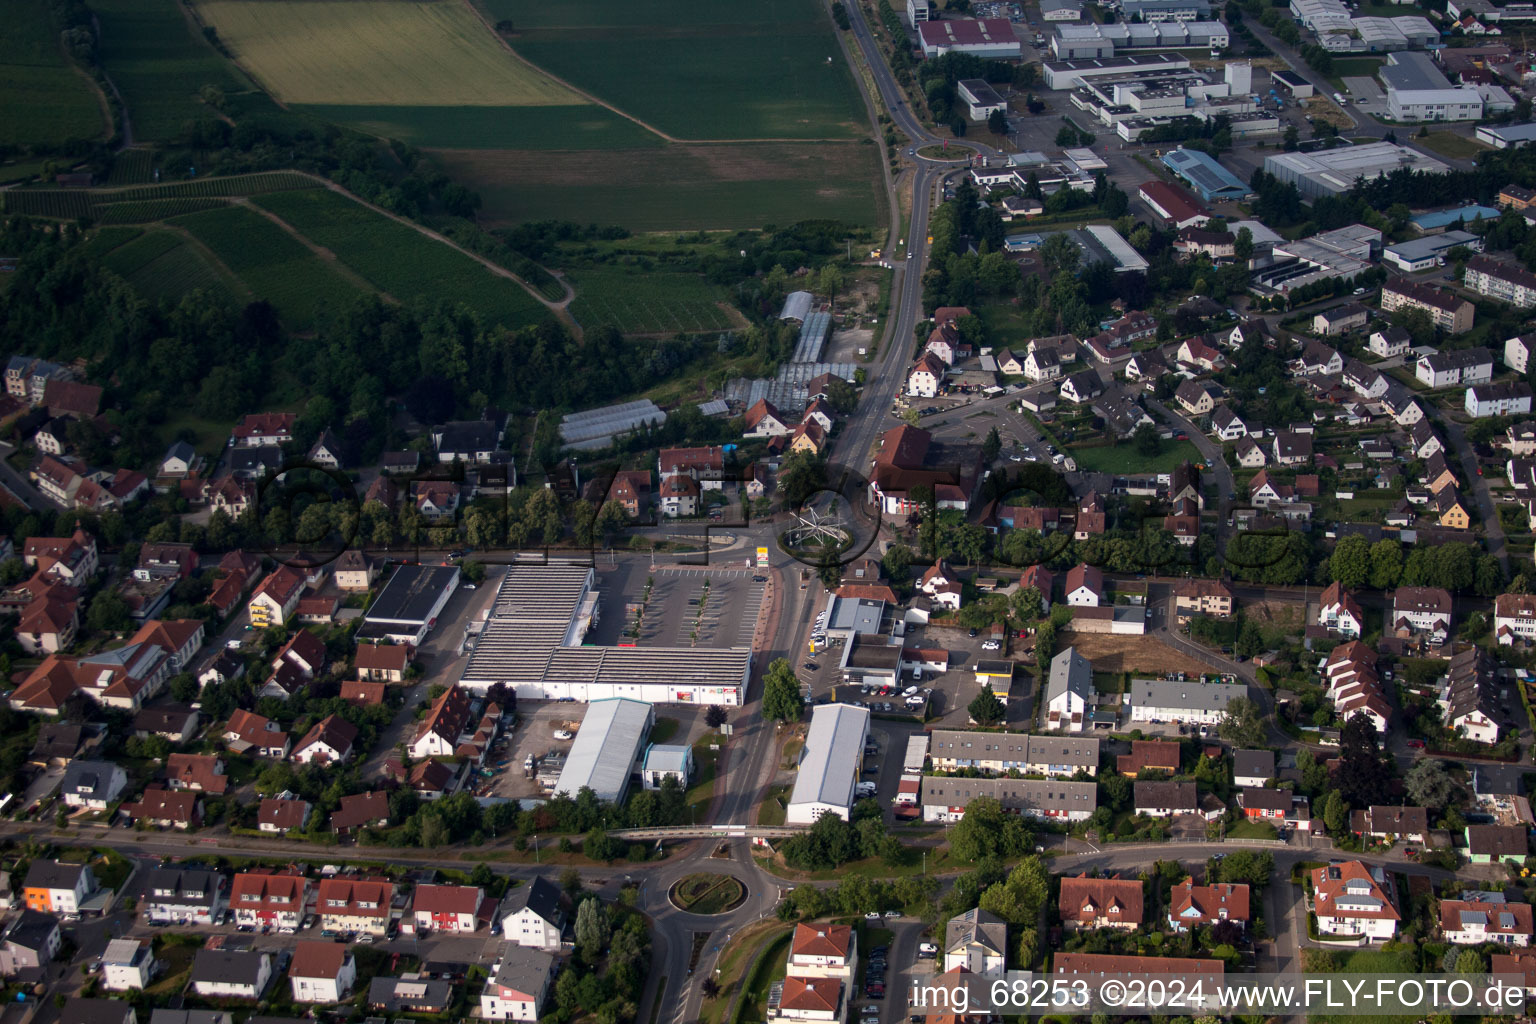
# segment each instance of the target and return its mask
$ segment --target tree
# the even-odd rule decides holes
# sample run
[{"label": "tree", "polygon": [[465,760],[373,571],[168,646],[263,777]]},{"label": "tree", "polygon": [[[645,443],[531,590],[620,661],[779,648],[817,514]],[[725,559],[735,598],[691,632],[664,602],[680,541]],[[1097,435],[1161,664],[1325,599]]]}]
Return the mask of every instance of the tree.
[{"label": "tree", "polygon": [[1348,822],[1349,805],[1338,791],[1335,790],[1329,793],[1324,805],[1323,816],[1325,827],[1331,834],[1338,835],[1342,833]]},{"label": "tree", "polygon": [[590,963],[596,961],[607,947],[611,934],[611,927],[606,907],[600,899],[589,898],[582,901],[577,911],[575,926],[576,945],[582,959]]},{"label": "tree", "polygon": [[98,632],[121,632],[130,628],[132,624],[131,616],[125,600],[116,590],[104,590],[93,596],[86,615],[86,625],[92,630]]},{"label": "tree", "polygon": [[1156,457],[1162,450],[1162,440],[1154,426],[1144,422],[1137,426],[1132,436],[1133,446],[1137,454],[1149,458]]},{"label": "tree", "polygon": [[1380,589],[1391,589],[1397,586],[1401,576],[1403,565],[1403,558],[1400,545],[1397,541],[1390,539],[1382,539],[1371,546],[1369,580],[1371,586]]},{"label": "tree", "polygon": [[905,544],[894,543],[886,551],[881,560],[881,566],[886,576],[894,583],[898,584],[906,582],[910,577],[910,567],[912,563],[913,553]]},{"label": "tree", "polygon": [[1370,578],[1372,555],[1370,542],[1360,535],[1350,535],[1339,540],[1329,560],[1329,570],[1333,579],[1348,589],[1356,589],[1366,584]]},{"label": "tree", "polygon": [[788,505],[798,507],[811,495],[825,486],[827,475],[825,460],[806,452],[793,453],[784,459],[777,477],[777,484]]},{"label": "tree", "polygon": [[1005,859],[1020,855],[1029,847],[1032,837],[1021,818],[1005,811],[999,801],[992,797],[979,797],[967,803],[965,817],[950,830],[949,843],[951,853],[960,860],[974,863],[987,858]]},{"label": "tree", "polygon": [[609,537],[627,528],[629,521],[629,516],[623,505],[619,501],[609,500],[604,503],[599,510],[595,524],[595,530],[598,535],[605,537]]},{"label": "tree", "polygon": [[1254,248],[1254,243],[1251,230],[1246,226],[1239,229],[1235,237],[1234,248],[1234,255],[1241,265],[1246,266],[1253,254]]},{"label": "tree", "polygon": [[712,705],[706,710],[705,717],[705,722],[707,727],[713,729],[718,729],[725,724],[727,717],[726,711],[722,706],[716,705]]},{"label": "tree", "polygon": [[1295,152],[1299,147],[1299,129],[1294,123],[1287,127],[1283,137],[1283,147],[1286,152]]},{"label": "tree", "polygon": [[969,716],[980,726],[990,726],[1002,721],[1006,714],[1006,708],[989,684],[984,684],[980,692],[968,706]]},{"label": "tree", "polygon": [[1262,629],[1256,620],[1250,619],[1244,619],[1234,646],[1235,653],[1244,657],[1251,657],[1260,653],[1264,650],[1264,639]]},{"label": "tree", "polygon": [[981,446],[984,462],[989,465],[998,458],[1002,448],[1002,443],[998,427],[994,425],[987,434]]},{"label": "tree", "polygon": [[1008,134],[1008,124],[1006,116],[1001,109],[994,109],[988,118],[988,125],[989,129],[993,134],[1001,136]]},{"label": "tree", "polygon": [[1344,723],[1340,731],[1340,749],[1338,762],[1330,774],[1331,782],[1344,800],[1357,808],[1386,802],[1391,786],[1392,764],[1380,753],[1376,728],[1364,714],[1356,713]]},{"label": "tree", "polygon": [[1456,791],[1456,786],[1441,761],[1429,758],[1418,759],[1404,777],[1404,789],[1411,803],[1436,811],[1441,811],[1449,804]]},{"label": "tree", "polygon": [[1236,697],[1229,702],[1224,716],[1218,728],[1219,736],[1239,748],[1252,748],[1260,746],[1266,737],[1266,729],[1261,710],[1256,702],[1246,697]]},{"label": "tree", "polygon": [[803,712],[800,684],[788,660],[781,658],[771,663],[765,676],[762,712],[763,716],[770,720],[794,721],[800,718]]}]

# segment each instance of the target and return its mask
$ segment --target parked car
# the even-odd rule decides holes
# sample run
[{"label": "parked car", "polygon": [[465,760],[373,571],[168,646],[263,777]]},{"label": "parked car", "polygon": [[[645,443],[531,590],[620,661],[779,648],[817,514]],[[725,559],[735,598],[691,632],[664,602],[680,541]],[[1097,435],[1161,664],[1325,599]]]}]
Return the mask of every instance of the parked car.
[{"label": "parked car", "polygon": [[574,734],[566,729],[559,729],[554,732],[554,738],[558,741],[564,741],[572,739]]}]

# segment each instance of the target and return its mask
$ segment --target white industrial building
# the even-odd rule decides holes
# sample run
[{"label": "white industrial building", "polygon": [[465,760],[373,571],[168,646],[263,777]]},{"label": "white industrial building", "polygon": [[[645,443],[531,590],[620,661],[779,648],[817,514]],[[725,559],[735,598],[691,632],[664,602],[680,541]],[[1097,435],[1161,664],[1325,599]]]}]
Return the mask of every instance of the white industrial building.
[{"label": "white industrial building", "polygon": [[1295,184],[1304,200],[1328,195],[1338,195],[1348,192],[1359,178],[1369,181],[1401,169],[1424,173],[1442,174],[1450,172],[1447,165],[1416,150],[1388,142],[1374,142],[1305,154],[1300,152],[1280,153],[1265,157],[1264,170],[1282,181]]},{"label": "white industrial building", "polygon": [[1289,9],[1293,17],[1305,27],[1321,35],[1326,32],[1335,31],[1349,31],[1352,19],[1349,10],[1340,0],[1290,0]]},{"label": "white industrial building", "polygon": [[592,701],[571,748],[553,793],[575,798],[582,788],[590,788],[599,800],[614,803],[621,802],[638,767],[647,737],[654,723],[654,708],[648,702],[619,698]]},{"label": "white industrial building", "polygon": [[1165,21],[1146,24],[1120,22],[1104,25],[1093,23],[1080,25],[1066,24],[1056,26],[1051,40],[1052,54],[1059,60],[1076,60],[1114,57],[1120,51],[1136,49],[1224,48],[1229,44],[1230,31],[1222,21]]},{"label": "white industrial building", "polygon": [[693,773],[692,748],[686,744],[666,745],[651,744],[644,754],[641,771],[643,788],[656,790],[661,788],[666,779],[672,778],[686,789]]},{"label": "white industrial building", "polygon": [[861,769],[863,750],[869,734],[870,713],[868,709],[848,704],[836,703],[815,706],[786,812],[786,823],[791,824],[811,824],[824,813],[832,813],[846,820],[854,802],[855,786]]},{"label": "white industrial building", "polygon": [[1536,121],[1527,123],[1508,125],[1487,125],[1477,127],[1475,131],[1477,140],[1499,149],[1522,145],[1536,140]]},{"label": "white industrial building", "polygon": [[1439,234],[1425,236],[1387,247],[1383,251],[1383,261],[1405,272],[1412,273],[1444,265],[1446,252],[1458,247],[1465,247],[1475,252],[1480,252],[1484,246],[1481,238],[1466,231],[1452,230]]},{"label": "white industrial building", "polygon": [[1415,52],[1392,53],[1378,73],[1387,95],[1389,117],[1399,121],[1442,121],[1475,120],[1483,116],[1484,99],[1475,86],[1453,86],[1428,54]]},{"label": "white industrial building", "polygon": [[930,5],[929,0],[907,0],[906,7],[909,25],[915,26],[928,21],[930,17]]},{"label": "white industrial building", "polygon": [[562,565],[514,566],[505,572],[485,622],[471,625],[471,654],[457,684],[481,696],[498,681],[513,689],[520,699],[592,701],[620,697],[652,703],[740,706],[751,667],[751,649],[744,647],[602,647],[585,645],[586,634],[599,616],[600,598],[591,567]]},{"label": "white industrial building", "polygon": [[988,82],[980,79],[963,79],[956,84],[960,98],[966,103],[971,120],[986,121],[994,111],[1007,112],[1007,103]]},{"label": "white industrial building", "polygon": [[1045,61],[1042,66],[1045,84],[1053,90],[1075,89],[1088,82],[1109,77],[1127,75],[1149,76],[1158,72],[1187,71],[1192,67],[1189,59],[1178,54],[1158,53],[1069,61]]},{"label": "white industrial building", "polygon": [[357,632],[359,638],[403,644],[419,647],[435,624],[443,608],[460,583],[460,571],[456,566],[416,565],[399,565],[378,596],[369,607]]},{"label": "white industrial building", "polygon": [[1130,706],[1132,722],[1154,722],[1215,725],[1222,721],[1231,700],[1248,695],[1244,684],[1204,683],[1197,680],[1137,679],[1131,680]]}]

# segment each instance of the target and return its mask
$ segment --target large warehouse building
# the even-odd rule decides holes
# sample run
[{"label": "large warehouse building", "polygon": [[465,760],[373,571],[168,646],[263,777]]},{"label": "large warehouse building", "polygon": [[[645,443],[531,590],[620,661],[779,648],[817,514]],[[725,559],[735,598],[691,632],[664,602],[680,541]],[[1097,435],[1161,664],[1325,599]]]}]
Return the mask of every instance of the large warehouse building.
[{"label": "large warehouse building", "polygon": [[582,788],[590,788],[599,800],[614,803],[622,801],[646,747],[646,739],[655,721],[652,705],[643,701],[615,698],[592,702],[573,743],[555,788],[555,794],[575,798]]},{"label": "large warehouse building", "polygon": [[861,768],[863,750],[869,734],[870,713],[868,709],[848,704],[836,703],[814,707],[795,782],[786,811],[786,823],[791,824],[811,824],[824,813],[832,813],[846,820],[854,802],[855,787]]},{"label": "large warehouse building", "polygon": [[1375,142],[1306,154],[1298,152],[1276,154],[1265,158],[1264,170],[1281,181],[1295,184],[1304,200],[1309,200],[1322,196],[1342,194],[1350,190],[1357,179],[1371,180],[1402,168],[1425,173],[1445,174],[1449,171],[1447,165],[1413,149],[1386,142]]},{"label": "large warehouse building", "polygon": [[593,569],[585,566],[517,566],[506,572],[458,684],[480,695],[497,682],[512,688],[520,699],[596,701],[614,697],[650,702],[740,706],[751,666],[750,648],[599,647],[582,644],[598,615],[600,603]]},{"label": "large warehouse building", "polygon": [[460,582],[460,570],[454,566],[401,565],[395,571],[366,613],[357,634],[359,638],[420,646]]},{"label": "large warehouse building", "polygon": [[920,44],[925,58],[932,58],[948,53],[964,53],[983,58],[1002,59],[1016,59],[1022,57],[1022,48],[1010,22],[1000,18],[922,21],[918,25]]},{"label": "large warehouse building", "polygon": [[1045,84],[1052,90],[1063,90],[1079,88],[1087,82],[1113,77],[1130,75],[1145,76],[1154,73],[1188,71],[1192,66],[1187,57],[1173,53],[1157,53],[1078,60],[1050,60],[1042,63]]}]

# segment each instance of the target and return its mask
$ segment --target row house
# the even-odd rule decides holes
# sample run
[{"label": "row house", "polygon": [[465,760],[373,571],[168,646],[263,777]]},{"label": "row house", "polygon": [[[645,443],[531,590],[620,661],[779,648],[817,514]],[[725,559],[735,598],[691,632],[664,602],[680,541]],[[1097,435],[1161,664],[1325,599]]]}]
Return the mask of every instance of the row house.
[{"label": "row house", "polygon": [[920,800],[924,822],[950,823],[962,820],[967,805],[977,797],[995,798],[1007,812],[1059,822],[1078,822],[1088,820],[1097,808],[1097,784],[1093,782],[999,778],[970,778],[924,775],[922,779]]},{"label": "row house", "polygon": [[389,923],[394,892],[394,885],[386,879],[362,878],[351,876],[338,876],[320,881],[315,907],[322,928],[342,933],[385,935]]},{"label": "row house", "polygon": [[1364,714],[1381,733],[1385,733],[1391,712],[1376,667],[1377,653],[1358,640],[1351,640],[1333,649],[1323,663],[1322,670],[1326,694],[1340,717],[1346,720],[1357,714]]},{"label": "row house", "polygon": [[232,442],[234,447],[242,448],[257,447],[280,447],[293,441],[293,429],[297,416],[292,413],[259,413],[245,415],[232,431]]},{"label": "row house", "polygon": [[1391,312],[1401,309],[1421,309],[1427,314],[1436,327],[1451,334],[1460,334],[1472,330],[1475,309],[1470,302],[1443,289],[1402,278],[1390,278],[1382,287],[1380,304],[1384,311]]},{"label": "row house", "polygon": [[1056,737],[948,730],[936,730],[931,734],[929,754],[934,769],[949,771],[972,769],[993,774],[1015,771],[1025,774],[1052,777],[1069,777],[1081,772],[1091,776],[1096,775],[1100,756],[1100,742],[1098,738]]},{"label": "row house", "polygon": [[1323,593],[1320,599],[1317,624],[1331,632],[1349,639],[1357,638],[1364,633],[1364,614],[1359,604],[1340,582],[1334,581]]},{"label": "row house", "polygon": [[60,915],[79,914],[82,905],[100,888],[90,865],[63,862],[36,857],[30,864],[22,883],[22,902],[25,907],[34,911]]},{"label": "row house", "polygon": [[1474,647],[1453,655],[1449,661],[1437,703],[1441,710],[1441,720],[1444,726],[1455,734],[1477,742],[1491,745],[1497,743],[1503,730],[1505,721],[1498,700],[1499,686],[1496,663],[1484,652]]},{"label": "row house", "polygon": [[1516,642],[1530,643],[1536,639],[1536,595],[1506,593],[1496,596],[1494,603],[1494,635],[1499,645],[1510,645]]},{"label": "row house", "polygon": [[1444,938],[1451,943],[1461,945],[1481,945],[1487,943],[1523,947],[1530,946],[1533,930],[1532,905],[1507,901],[1502,892],[1462,892],[1462,899],[1442,899],[1439,904],[1439,925]]},{"label": "row house", "polygon": [[228,888],[222,874],[208,869],[164,866],[151,869],[145,881],[144,892],[139,901],[139,911],[147,922],[158,924],[187,925],[211,925],[220,918],[228,902]]},{"label": "row house", "polygon": [[1503,380],[1468,387],[1465,396],[1464,408],[1468,415],[1474,418],[1481,418],[1495,416],[1504,417],[1531,413],[1532,404],[1532,389],[1529,384],[1519,380]]},{"label": "row house", "polygon": [[1102,929],[1133,930],[1144,924],[1144,893],[1142,880],[1135,878],[1095,878],[1083,875],[1062,877],[1058,903],[1062,925],[1069,931]]},{"label": "row house", "polygon": [[1392,595],[1391,632],[1399,636],[1425,635],[1438,642],[1448,637],[1451,624],[1453,603],[1449,592],[1442,588],[1430,587],[1399,587]]},{"label": "row house", "polygon": [[1180,744],[1170,741],[1148,740],[1132,740],[1131,751],[1117,756],[1116,768],[1118,773],[1137,778],[1144,772],[1164,773],[1171,776],[1179,771],[1181,756]]},{"label": "row house", "polygon": [[1536,307],[1536,275],[1522,267],[1478,253],[1466,261],[1463,285],[1468,289],[1481,295],[1525,309]]},{"label": "row house", "polygon": [[237,924],[281,930],[296,931],[302,922],[308,894],[308,880],[299,874],[255,871],[236,873],[231,884],[230,903]]}]

